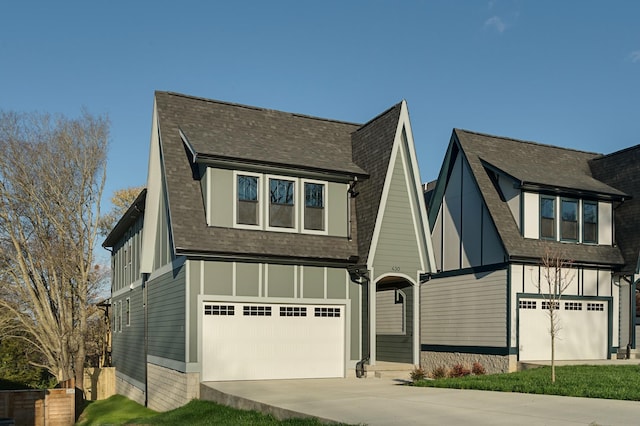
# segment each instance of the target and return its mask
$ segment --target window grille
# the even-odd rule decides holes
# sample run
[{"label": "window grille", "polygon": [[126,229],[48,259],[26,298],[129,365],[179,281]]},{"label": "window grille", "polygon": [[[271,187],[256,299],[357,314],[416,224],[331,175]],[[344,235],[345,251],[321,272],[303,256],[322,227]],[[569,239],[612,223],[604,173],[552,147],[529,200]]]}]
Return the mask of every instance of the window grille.
[{"label": "window grille", "polygon": [[204,305],[204,315],[226,316],[230,316],[234,315],[234,305]]},{"label": "window grille", "polygon": [[306,317],[307,313],[307,308],[305,307],[290,306],[284,307],[280,307],[280,316],[293,317]]},{"label": "window grille", "polygon": [[324,307],[316,307],[315,310],[315,317],[340,317],[340,308]]},{"label": "window grille", "polygon": [[271,306],[243,306],[243,315],[246,316],[271,316],[272,312],[271,311]]}]

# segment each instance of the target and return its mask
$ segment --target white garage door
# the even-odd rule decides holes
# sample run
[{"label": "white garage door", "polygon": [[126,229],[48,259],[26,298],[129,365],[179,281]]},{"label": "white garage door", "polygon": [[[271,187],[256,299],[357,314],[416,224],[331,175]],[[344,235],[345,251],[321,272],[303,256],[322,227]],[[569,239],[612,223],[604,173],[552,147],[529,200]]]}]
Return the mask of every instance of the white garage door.
[{"label": "white garage door", "polygon": [[306,305],[205,302],[202,311],[203,350],[202,381],[277,379],[343,377],[345,369],[345,309],[343,305]]},{"label": "white garage door", "polygon": [[[608,303],[603,301],[568,300],[562,299],[557,311],[559,321],[559,331],[555,340],[555,360],[579,360],[606,359],[608,354]],[[541,299],[519,299],[519,360],[526,361],[551,360],[550,325],[547,307],[549,303]]]}]

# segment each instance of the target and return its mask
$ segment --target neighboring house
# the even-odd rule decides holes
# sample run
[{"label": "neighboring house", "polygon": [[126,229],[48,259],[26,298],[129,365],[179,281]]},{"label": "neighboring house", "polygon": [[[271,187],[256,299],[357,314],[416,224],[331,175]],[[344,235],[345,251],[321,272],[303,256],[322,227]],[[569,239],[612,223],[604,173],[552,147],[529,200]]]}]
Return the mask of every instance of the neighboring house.
[{"label": "neighboring house", "polygon": [[386,361],[418,364],[420,359],[419,280],[433,271],[434,261],[407,106],[403,101],[363,125],[216,101],[166,92],[155,92],[147,186],[102,245],[113,249],[113,364],[117,370],[117,391],[160,411],[177,407],[198,396],[200,381],[338,377],[353,375],[357,365]]},{"label": "neighboring house", "polygon": [[625,264],[618,272],[620,287],[620,295],[621,301],[620,346],[626,356],[626,346],[629,345],[630,352],[637,357],[638,352],[631,349],[638,349],[637,340],[640,329],[640,299],[638,291],[640,276],[640,144],[595,159],[590,162],[593,177],[623,191],[633,197],[615,209],[615,240],[624,258]]},{"label": "neighboring house", "polygon": [[[620,274],[627,262],[616,242],[613,220],[631,196],[611,179],[599,178],[594,170],[602,168],[607,160],[599,154],[585,152],[454,129],[436,185],[426,196],[431,200],[428,207],[437,272],[421,289],[421,341],[423,366],[429,370],[437,366],[479,361],[490,371],[515,371],[518,361],[550,360],[549,321],[539,286],[541,282],[544,293],[544,269],[540,261],[547,252],[562,253],[562,257],[572,262],[572,269],[566,272],[571,283],[563,295],[559,308],[561,329],[556,340],[555,359],[608,359],[615,355],[618,348],[627,344],[628,333],[621,333],[620,290],[630,272]],[[638,170],[638,160],[629,167]]]}]

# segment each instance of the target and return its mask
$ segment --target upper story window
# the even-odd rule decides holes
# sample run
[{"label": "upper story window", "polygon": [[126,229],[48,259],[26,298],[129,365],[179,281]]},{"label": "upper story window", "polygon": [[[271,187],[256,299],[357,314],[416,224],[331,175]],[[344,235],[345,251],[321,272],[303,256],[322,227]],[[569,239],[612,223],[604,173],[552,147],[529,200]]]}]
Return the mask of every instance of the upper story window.
[{"label": "upper story window", "polygon": [[295,202],[295,182],[292,180],[269,178],[269,226],[283,228],[296,228]]},{"label": "upper story window", "polygon": [[561,199],[561,225],[560,229],[561,233],[561,239],[563,240],[578,241],[578,204],[577,200],[565,199]]},{"label": "upper story window", "polygon": [[555,239],[555,198],[547,197],[540,197],[540,234],[541,238]]},{"label": "upper story window", "polygon": [[323,184],[310,182],[305,182],[304,185],[305,200],[304,215],[304,229],[308,230],[321,231],[325,231],[325,185]]},{"label": "upper story window", "polygon": [[598,219],[598,204],[595,202],[589,202],[585,201],[583,204],[583,243],[597,243]]},{"label": "upper story window", "polygon": [[237,224],[250,225],[259,225],[259,177],[250,175],[239,175],[237,177],[237,197],[236,220]]}]

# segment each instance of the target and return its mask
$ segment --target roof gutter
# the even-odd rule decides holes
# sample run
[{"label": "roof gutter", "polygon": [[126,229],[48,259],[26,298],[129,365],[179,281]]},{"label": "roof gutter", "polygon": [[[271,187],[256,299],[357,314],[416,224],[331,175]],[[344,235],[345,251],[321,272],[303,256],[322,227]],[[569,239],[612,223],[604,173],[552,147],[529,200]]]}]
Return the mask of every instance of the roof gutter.
[{"label": "roof gutter", "polygon": [[228,261],[245,262],[276,263],[286,265],[298,265],[303,264],[306,266],[315,266],[344,268],[357,262],[358,256],[351,256],[348,258],[340,259],[309,258],[261,255],[226,253],[210,253],[194,250],[187,250],[176,247],[176,256],[184,256],[193,260],[213,260]]}]

